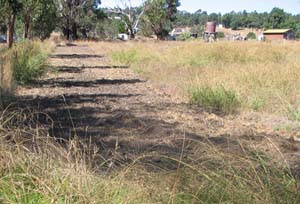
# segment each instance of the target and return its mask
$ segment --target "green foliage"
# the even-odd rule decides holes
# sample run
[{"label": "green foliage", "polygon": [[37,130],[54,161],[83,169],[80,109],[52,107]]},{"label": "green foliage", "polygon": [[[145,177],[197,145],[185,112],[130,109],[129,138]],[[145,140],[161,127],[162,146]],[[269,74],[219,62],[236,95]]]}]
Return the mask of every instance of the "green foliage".
[{"label": "green foliage", "polygon": [[28,83],[42,75],[44,71],[45,66],[45,62],[48,57],[49,52],[50,52],[48,47],[47,49],[47,44],[37,43],[39,42],[24,41],[26,42],[21,42],[16,45],[13,49],[9,51],[10,53],[12,62],[14,77],[17,83],[21,84],[25,84]]},{"label": "green foliage", "polygon": [[107,39],[109,40],[116,39],[120,31],[124,31],[123,28],[122,22],[116,21],[117,20],[104,19],[106,20],[101,21],[96,24],[95,32],[96,36],[95,36],[96,38],[104,40]]},{"label": "green foliage", "polygon": [[0,21],[4,21],[6,22],[8,17],[13,14],[17,14],[22,8],[22,5],[21,0],[0,0],[0,13],[1,13],[0,17]]},{"label": "green foliage", "polygon": [[220,38],[225,38],[225,36],[224,32],[217,32],[217,37]]},{"label": "green foliage", "polygon": [[191,13],[183,11],[179,11],[176,15],[176,19],[175,26],[187,26],[192,27],[198,25],[204,26],[208,19],[217,22],[217,24],[223,24],[227,28],[237,29],[242,28],[255,28],[259,29],[264,28],[289,28],[296,32],[300,29],[300,15],[292,15],[279,8],[275,8],[269,13],[265,12],[263,13],[259,13],[255,11],[251,12],[245,12],[247,11],[239,12],[233,12],[227,13],[223,15],[214,13],[208,14],[207,12],[200,10],[194,13]]},{"label": "green foliage", "polygon": [[287,15],[284,11],[283,9],[277,8],[273,8],[269,15],[268,16],[266,24],[267,29],[268,28],[284,28],[284,24],[287,19]]},{"label": "green foliage", "polygon": [[157,36],[158,39],[164,39],[172,28],[172,22],[174,22],[176,18],[177,8],[180,5],[179,0],[147,0],[145,4],[146,7],[145,12],[146,17],[149,24],[150,24],[153,31]]},{"label": "green foliage", "polygon": [[40,0],[39,3],[36,8],[36,12],[33,19],[32,31],[33,36],[35,36],[42,40],[43,40],[49,37],[56,27],[57,23],[57,11],[56,6],[54,2],[54,0]]},{"label": "green foliage", "polygon": [[186,32],[182,33],[179,37],[178,35],[177,40],[184,41],[191,39],[191,33],[189,32]]},{"label": "green foliage", "polygon": [[200,37],[203,35],[204,31],[204,26],[202,25],[196,25],[192,27],[191,30],[192,33],[198,34],[199,38]]},{"label": "green foliage", "polygon": [[77,39],[80,37],[86,38],[90,36],[88,35],[94,33],[89,31],[95,31],[96,27],[98,21],[106,18],[106,16],[101,9],[96,9],[96,4],[102,3],[98,0],[75,0],[77,1],[71,0],[56,0],[58,11],[59,24],[58,25],[64,35],[68,39]]},{"label": "green foliage", "polygon": [[253,40],[257,39],[257,37],[255,33],[253,32],[249,32],[247,35],[247,39],[253,39]]},{"label": "green foliage", "polygon": [[229,114],[227,113],[232,113],[237,110],[240,106],[240,102],[235,92],[231,90],[226,90],[223,86],[219,86],[214,88],[208,87],[192,87],[190,90],[190,95],[192,103],[202,106],[208,110],[211,111],[215,112],[219,112]]}]

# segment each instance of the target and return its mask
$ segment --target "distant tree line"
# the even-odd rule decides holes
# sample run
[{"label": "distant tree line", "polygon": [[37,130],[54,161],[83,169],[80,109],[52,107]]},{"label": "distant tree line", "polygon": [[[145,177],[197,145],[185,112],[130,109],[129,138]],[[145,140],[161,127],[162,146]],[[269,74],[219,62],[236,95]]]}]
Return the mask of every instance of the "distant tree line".
[{"label": "distant tree line", "polygon": [[279,8],[274,8],[270,13],[246,12],[231,12],[223,15],[219,13],[213,13],[209,14],[202,10],[192,13],[177,10],[180,4],[180,0],[145,0],[141,7],[131,7],[131,0],[122,0],[124,5],[122,7],[108,8],[101,8],[101,0],[0,0],[0,34],[6,34],[6,40],[9,47],[12,46],[13,41],[16,36],[25,39],[39,38],[43,40],[50,36],[53,31],[58,31],[68,40],[73,39],[73,40],[86,38],[93,39],[111,39],[116,37],[118,33],[127,33],[131,38],[135,38],[137,33],[146,36],[156,35],[158,39],[165,39],[174,26],[188,26],[193,27],[194,31],[199,33],[203,32],[203,25],[208,21],[214,21],[223,25],[227,28],[237,29],[242,28],[289,28],[298,33],[300,29],[300,15],[292,15]]},{"label": "distant tree line", "polygon": [[300,15],[293,15],[284,11],[283,9],[278,8],[274,7],[270,13],[267,12],[259,13],[255,11],[253,12],[241,11],[243,12],[233,12],[227,13],[223,15],[220,13],[211,13],[209,14],[205,11],[199,10],[194,13],[190,13],[185,11],[179,11],[176,15],[176,19],[175,26],[185,26],[196,27],[200,25],[202,26],[208,21],[214,21],[219,24],[223,24],[227,28],[231,28],[234,30],[242,28],[266,29],[275,28],[279,29],[282,28],[288,28],[292,30],[299,35],[300,25]]}]

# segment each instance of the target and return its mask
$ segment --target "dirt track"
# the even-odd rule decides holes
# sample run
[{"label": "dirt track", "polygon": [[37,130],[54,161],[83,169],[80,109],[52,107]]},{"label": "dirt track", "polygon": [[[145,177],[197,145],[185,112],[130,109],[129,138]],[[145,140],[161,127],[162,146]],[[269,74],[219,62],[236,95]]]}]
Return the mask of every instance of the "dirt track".
[{"label": "dirt track", "polygon": [[[165,155],[178,157],[181,153],[183,139],[197,141],[203,141],[217,146],[229,152],[239,151],[239,141],[243,144],[263,150],[280,159],[281,157],[276,149],[270,145],[270,140],[277,145],[287,160],[294,166],[299,165],[300,143],[293,138],[297,131],[275,131],[276,126],[288,122],[283,119],[275,119],[271,117],[263,117],[258,114],[231,116],[223,117],[208,113],[198,107],[174,100],[168,93],[152,82],[142,79],[126,66],[112,66],[107,57],[93,51],[88,45],[59,46],[49,60],[51,68],[46,77],[25,88],[19,88],[18,95],[23,103],[48,114],[54,120],[54,126],[50,125],[46,118],[41,117],[41,122],[49,125],[49,133],[53,136],[67,139],[76,135],[84,140],[89,141],[97,148],[105,159],[114,159],[119,162],[127,162],[146,154]],[[188,154],[193,154],[193,149],[187,146],[184,151]],[[160,159],[153,159],[157,163],[161,163]]]}]

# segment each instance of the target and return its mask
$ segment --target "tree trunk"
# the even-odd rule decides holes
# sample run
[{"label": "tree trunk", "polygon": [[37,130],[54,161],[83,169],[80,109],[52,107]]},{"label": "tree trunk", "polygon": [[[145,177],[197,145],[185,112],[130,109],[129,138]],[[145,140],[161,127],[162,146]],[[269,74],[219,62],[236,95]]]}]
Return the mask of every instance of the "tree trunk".
[{"label": "tree trunk", "polygon": [[72,34],[73,40],[77,40],[78,38],[77,28],[77,24],[75,23],[73,23],[72,26]]},{"label": "tree trunk", "polygon": [[162,34],[160,33],[161,34],[156,34],[158,40],[164,40],[164,38]]},{"label": "tree trunk", "polygon": [[11,48],[13,44],[14,29],[15,19],[15,14],[12,14],[9,18],[8,24],[7,27],[7,38],[6,36],[7,44],[8,48]]},{"label": "tree trunk", "polygon": [[30,39],[31,37],[31,15],[29,15],[27,14],[24,19],[25,20],[24,25],[24,39]]}]

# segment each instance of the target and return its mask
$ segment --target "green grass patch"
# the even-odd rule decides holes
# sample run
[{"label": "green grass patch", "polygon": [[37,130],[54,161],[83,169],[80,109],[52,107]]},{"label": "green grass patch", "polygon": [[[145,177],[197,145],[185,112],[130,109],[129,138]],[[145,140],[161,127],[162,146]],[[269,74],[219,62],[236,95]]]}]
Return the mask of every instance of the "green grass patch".
[{"label": "green grass patch", "polygon": [[117,63],[123,65],[130,65],[137,60],[138,51],[135,49],[131,49],[126,51],[125,50],[117,51],[112,53],[112,60]]},{"label": "green grass patch", "polygon": [[46,66],[46,61],[51,51],[48,43],[37,42],[31,41],[25,41],[17,44],[9,51],[11,62],[12,67],[13,65],[13,76],[15,81],[19,84],[26,84],[39,77],[43,74]]},{"label": "green grass patch", "polygon": [[195,104],[199,105],[205,108],[210,111],[215,112],[219,112],[228,114],[234,112],[239,108],[241,104],[236,93],[234,91],[225,89],[223,86],[218,86],[216,87],[194,87],[189,90],[190,94],[191,102]]}]

